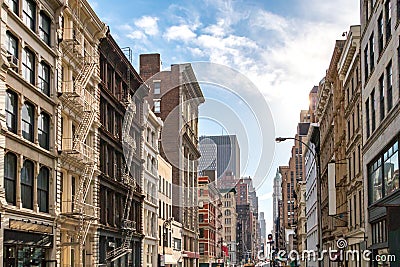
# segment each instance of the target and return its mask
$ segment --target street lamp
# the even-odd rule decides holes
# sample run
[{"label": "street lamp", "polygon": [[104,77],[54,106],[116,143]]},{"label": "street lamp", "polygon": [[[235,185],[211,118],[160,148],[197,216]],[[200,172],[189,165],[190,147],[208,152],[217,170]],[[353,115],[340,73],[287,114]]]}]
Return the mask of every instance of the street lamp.
[{"label": "street lamp", "polygon": [[[294,140],[299,142],[305,146],[307,147],[307,148],[313,156],[314,160],[316,164],[316,169],[317,175],[316,173],[317,185],[317,203],[318,223],[318,242],[317,247],[319,253],[322,248],[322,222],[321,201],[321,183],[320,170],[319,155],[318,151],[316,151],[312,150],[310,146],[301,140],[297,138],[291,137],[278,137],[274,140],[278,143],[283,142],[287,140]],[[318,261],[318,265],[321,266],[321,261]]]},{"label": "street lamp", "polygon": [[165,244],[167,240],[166,241],[167,233],[167,227],[171,227],[172,223],[172,222],[174,219],[175,218],[171,217],[170,218],[164,221],[163,224],[163,255],[165,258]]}]

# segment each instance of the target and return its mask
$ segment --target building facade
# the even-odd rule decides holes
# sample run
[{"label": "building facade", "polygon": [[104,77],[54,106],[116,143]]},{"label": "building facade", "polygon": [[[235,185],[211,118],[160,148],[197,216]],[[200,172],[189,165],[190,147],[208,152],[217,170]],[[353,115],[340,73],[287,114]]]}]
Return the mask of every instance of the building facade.
[{"label": "building facade", "polygon": [[277,238],[278,227],[277,220],[279,220],[279,201],[282,200],[282,187],[281,189],[282,179],[281,175],[280,173],[278,168],[276,174],[274,178],[273,191],[273,237],[277,240],[276,236]]},{"label": "building facade", "polygon": [[[307,137],[308,141],[308,147],[311,149],[305,148],[305,154],[304,158],[305,164],[305,171],[306,193],[305,197],[306,209],[306,241],[306,249],[311,250],[318,251],[320,240],[320,217],[319,209],[320,207],[319,189],[320,183],[318,175],[319,153],[319,128],[317,123],[311,123]],[[307,266],[314,267],[318,267],[318,262],[313,261],[309,261]]]},{"label": "building facade", "polygon": [[396,26],[399,22],[400,6],[397,1],[364,1],[361,5],[361,65],[362,73],[361,78],[362,88],[361,92],[362,110],[362,120],[363,146],[362,150],[364,193],[364,219],[366,228],[367,248],[373,251],[373,255],[390,254],[396,255],[396,259],[400,257],[400,231],[398,219],[400,199],[399,172],[399,158],[398,153],[400,116],[399,85],[399,33],[400,29]]},{"label": "building facade", "polygon": [[220,189],[222,196],[222,220],[224,227],[224,242],[226,243],[228,250],[228,258],[227,262],[233,266],[235,266],[238,264],[237,253],[237,223],[236,200],[235,201],[236,190],[233,188],[229,188],[227,189]]},{"label": "building facade", "polygon": [[143,104],[143,95],[136,93],[143,82],[138,74],[117,44],[109,32],[101,41],[99,50],[100,56],[100,131],[99,153],[100,157],[99,206],[100,210],[99,239],[98,243],[99,255],[99,263],[114,266],[136,266],[142,263],[143,215],[143,189],[142,158],[143,150],[142,127],[144,119]]},{"label": "building facade", "polygon": [[[347,233],[345,237],[348,243],[348,250],[359,251],[365,246],[365,228],[363,212],[364,202],[362,168],[362,126],[361,81],[361,65],[360,52],[361,26],[351,26],[349,31],[342,55],[338,65],[338,71],[342,81],[345,94],[345,106],[346,136],[346,153],[345,160],[338,163],[348,164],[347,173],[347,204],[348,214]],[[357,262],[349,261],[349,266],[357,266]]]},{"label": "building facade", "polygon": [[220,136],[200,136],[200,142],[203,142],[204,139],[208,140],[207,143],[214,143],[217,147],[217,178],[223,177],[226,172],[236,177],[240,177],[240,149],[238,141],[236,135],[222,135]]},{"label": "building facade", "polygon": [[[181,245],[173,247],[181,241],[181,237],[178,238],[177,232],[181,232],[182,229],[176,229],[177,222],[175,222],[172,216],[172,167],[165,159],[158,155],[158,254],[164,256],[166,266],[177,266],[179,263],[180,255],[178,258],[175,252]],[[168,220],[172,221],[168,226]],[[176,237],[172,237],[174,233]]]},{"label": "building facade", "polygon": [[171,65],[171,71],[164,71],[160,72],[161,62],[159,54],[140,55],[140,74],[150,87],[150,91],[148,100],[153,109],[154,113],[163,120],[164,126],[161,135],[161,149],[160,154],[172,165],[173,179],[173,217],[183,225],[183,244],[184,266],[196,266],[198,262],[198,221],[197,194],[194,190],[197,186],[198,160],[201,155],[198,149],[198,106],[204,102],[203,95],[193,70],[190,64]]},{"label": "building facade", "polygon": [[158,227],[158,193],[157,186],[159,185],[158,162],[159,148],[158,150],[159,141],[158,139],[160,134],[162,125],[163,125],[162,120],[153,113],[149,104],[145,101],[144,105],[143,120],[144,124],[143,137],[144,142],[143,149],[144,149],[143,156],[144,165],[143,172],[143,190],[145,197],[143,205],[144,209],[143,214],[143,225],[144,223],[143,232],[144,236],[143,245],[143,266],[151,267],[157,265],[158,249],[157,241]]},{"label": "building facade", "polygon": [[0,240],[0,266],[12,266],[34,263],[39,265],[60,260],[61,250],[59,246],[60,228],[57,219],[60,213],[60,197],[57,193],[60,185],[58,152],[61,109],[58,105],[58,92],[60,88],[57,72],[60,68],[61,59],[58,55],[59,47],[56,31],[59,27],[60,10],[64,4],[58,1],[4,1],[1,7],[1,54],[0,89],[1,131],[0,138],[1,148],[0,163],[2,167],[0,183],[1,223]]},{"label": "building facade", "polygon": [[100,217],[99,202],[99,169],[100,160],[99,155],[100,101],[100,84],[99,51],[100,39],[104,37],[107,29],[94,12],[87,1],[68,1],[60,12],[58,36],[60,53],[63,57],[58,66],[57,77],[60,87],[58,91],[61,113],[58,130],[59,160],[58,195],[61,204],[59,221],[61,265],[75,264],[79,266],[96,265],[99,261],[98,246],[99,238],[98,225]]}]

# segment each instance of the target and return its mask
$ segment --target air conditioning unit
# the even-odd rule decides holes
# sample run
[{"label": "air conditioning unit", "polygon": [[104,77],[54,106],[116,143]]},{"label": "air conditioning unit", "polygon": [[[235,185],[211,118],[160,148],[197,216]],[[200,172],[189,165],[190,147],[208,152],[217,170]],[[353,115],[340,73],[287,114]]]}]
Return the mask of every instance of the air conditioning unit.
[{"label": "air conditioning unit", "polygon": [[19,62],[18,58],[13,55],[9,54],[10,55],[7,55],[8,62],[10,63],[10,67],[13,69],[18,69]]}]

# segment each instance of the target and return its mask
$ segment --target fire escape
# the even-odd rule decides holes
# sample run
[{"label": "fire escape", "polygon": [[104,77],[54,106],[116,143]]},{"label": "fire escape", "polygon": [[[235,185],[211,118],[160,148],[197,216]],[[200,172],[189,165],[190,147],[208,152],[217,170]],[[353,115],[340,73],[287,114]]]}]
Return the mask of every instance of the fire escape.
[{"label": "fire escape", "polygon": [[[127,192],[121,228],[124,240],[121,246],[114,249],[107,253],[106,258],[106,262],[112,262],[132,252],[131,243],[134,233],[137,232],[137,228],[136,221],[130,220],[131,209],[135,191],[137,191],[138,187],[134,177],[132,177],[127,166],[124,166],[122,173],[122,183],[128,188]],[[132,158],[137,151],[137,147],[136,140],[130,134],[131,125],[135,119],[136,112],[137,112],[135,103],[132,101],[130,93],[130,84],[131,74],[129,66],[127,66],[127,92],[122,96],[121,103],[125,106],[126,110],[122,132],[123,137],[122,141],[124,149],[124,154],[126,154],[126,160],[129,164],[132,160]],[[129,48],[128,52],[131,53]]]},{"label": "fire escape", "polygon": [[[98,153],[94,147],[88,144],[87,140],[90,130],[95,122],[96,115],[99,111],[99,103],[90,91],[88,91],[87,86],[92,76],[97,75],[98,69],[97,57],[86,54],[83,37],[77,27],[75,29],[71,24],[71,28],[65,27],[62,30],[62,39],[60,45],[63,53],[64,59],[69,59],[72,66],[77,70],[77,76],[71,81],[63,81],[62,86],[62,93],[58,94],[64,108],[74,112],[79,122],[71,137],[62,139],[61,159],[67,164],[77,167],[81,174],[73,195],[71,200],[67,201],[67,205],[63,207],[62,215],[77,220],[79,223],[76,232],[70,242],[63,243],[64,246],[79,245],[81,250],[85,243],[86,237],[92,223],[99,218],[99,208],[86,202],[87,198],[97,166],[98,157]],[[79,13],[72,14],[75,21],[79,21]],[[79,6],[76,10],[79,12]]]},{"label": "fire escape", "polygon": [[112,262],[124,256],[132,251],[131,246],[132,237],[136,231],[136,221],[130,220],[130,210],[131,210],[134,193],[137,188],[135,180],[129,173],[126,167],[122,174],[122,181],[128,188],[124,210],[122,223],[122,227],[121,227],[124,238],[122,245],[107,253],[106,258],[106,262]]}]

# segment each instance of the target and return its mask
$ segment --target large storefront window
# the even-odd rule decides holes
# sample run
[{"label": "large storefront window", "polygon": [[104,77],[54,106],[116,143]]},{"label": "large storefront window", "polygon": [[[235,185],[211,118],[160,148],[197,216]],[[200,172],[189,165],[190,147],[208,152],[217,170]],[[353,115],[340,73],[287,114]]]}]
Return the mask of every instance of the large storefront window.
[{"label": "large storefront window", "polygon": [[382,178],[381,171],[382,167],[381,160],[380,158],[370,166],[369,175],[370,201],[370,203],[373,203],[382,198]]},{"label": "large storefront window", "polygon": [[381,153],[377,159],[369,165],[368,172],[369,170],[369,204],[372,204],[384,197],[389,195],[400,188],[399,181],[399,168],[398,145],[398,140],[387,149]]}]

